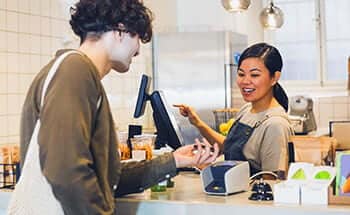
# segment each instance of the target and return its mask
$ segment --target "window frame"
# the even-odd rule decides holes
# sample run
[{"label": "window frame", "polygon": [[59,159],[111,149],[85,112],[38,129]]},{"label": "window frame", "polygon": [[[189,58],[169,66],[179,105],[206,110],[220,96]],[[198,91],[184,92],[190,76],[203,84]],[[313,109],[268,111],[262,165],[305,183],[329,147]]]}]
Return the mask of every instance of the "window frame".
[{"label": "window frame", "polygon": [[[313,0],[315,4],[315,20],[314,18],[315,25],[314,25],[316,32],[315,38],[316,58],[317,70],[314,72],[317,72],[316,80],[281,80],[282,85],[284,85],[291,93],[289,94],[297,94],[301,92],[311,94],[321,94],[326,92],[331,93],[333,92],[337,94],[347,90],[347,80],[327,80],[327,46],[326,17],[326,5],[325,0]],[[275,31],[273,30],[264,29],[264,40],[269,43],[274,44],[274,37]],[[264,0],[264,7],[269,4],[269,0]],[[278,8],[278,3],[276,5]]]}]

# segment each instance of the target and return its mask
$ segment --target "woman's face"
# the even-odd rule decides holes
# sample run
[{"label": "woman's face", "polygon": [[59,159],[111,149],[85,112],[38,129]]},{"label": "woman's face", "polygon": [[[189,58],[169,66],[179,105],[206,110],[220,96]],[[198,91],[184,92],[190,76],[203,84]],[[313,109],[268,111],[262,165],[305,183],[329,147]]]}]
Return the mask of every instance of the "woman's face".
[{"label": "woman's face", "polygon": [[268,70],[260,58],[251,57],[253,58],[248,58],[242,61],[241,65],[238,69],[236,82],[245,101],[254,103],[264,99],[268,96],[272,98],[273,96],[272,86],[277,82],[276,77],[271,77]]}]

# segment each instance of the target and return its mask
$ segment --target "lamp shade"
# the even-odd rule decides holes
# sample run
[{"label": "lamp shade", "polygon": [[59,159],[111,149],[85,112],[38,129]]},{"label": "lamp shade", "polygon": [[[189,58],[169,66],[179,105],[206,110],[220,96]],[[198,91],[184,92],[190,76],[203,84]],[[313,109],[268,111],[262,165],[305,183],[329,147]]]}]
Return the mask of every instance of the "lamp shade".
[{"label": "lamp shade", "polygon": [[269,6],[263,9],[260,14],[260,21],[264,28],[271,29],[275,29],[279,28],[283,25],[284,21],[284,16],[282,10],[274,5],[271,1],[269,5]]},{"label": "lamp shade", "polygon": [[248,8],[250,4],[250,0],[221,0],[221,2],[223,6],[227,11],[232,12],[237,12],[242,11],[248,9]]}]

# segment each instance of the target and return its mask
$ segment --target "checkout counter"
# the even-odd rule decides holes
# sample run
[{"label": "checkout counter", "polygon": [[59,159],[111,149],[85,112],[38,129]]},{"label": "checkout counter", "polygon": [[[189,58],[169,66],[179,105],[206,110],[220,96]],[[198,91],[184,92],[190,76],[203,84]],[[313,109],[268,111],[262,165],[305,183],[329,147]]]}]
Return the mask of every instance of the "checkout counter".
[{"label": "checkout counter", "polygon": [[[192,172],[183,172],[174,178],[175,185],[174,188],[167,188],[167,192],[153,192],[149,189],[141,193],[136,194],[132,194],[116,199],[117,214],[124,215],[191,215],[195,214],[202,215],[222,215],[226,214],[261,215],[259,214],[276,215],[346,215],[350,214],[350,205],[302,205],[284,204],[278,205],[271,201],[255,201],[247,200],[251,192],[244,192],[226,196],[218,196],[208,195],[203,192],[202,183],[199,175]],[[6,214],[6,210],[12,193],[11,190],[6,190],[2,189],[0,192],[0,215]]]},{"label": "checkout counter", "polygon": [[328,215],[343,215],[350,214],[350,205],[327,205],[323,206],[317,205],[313,206],[309,205],[290,205],[286,204],[280,205],[274,204],[273,201],[255,201],[247,200],[251,192],[244,192],[227,196],[218,196],[208,195],[203,192],[202,183],[199,175],[191,172],[184,172],[174,178],[175,184],[175,188],[168,188],[166,192],[152,192],[148,189],[142,193],[129,195],[116,199],[117,210],[119,214],[126,215],[188,215],[192,214],[205,215],[217,215],[232,214],[257,215],[261,214],[276,215]]}]

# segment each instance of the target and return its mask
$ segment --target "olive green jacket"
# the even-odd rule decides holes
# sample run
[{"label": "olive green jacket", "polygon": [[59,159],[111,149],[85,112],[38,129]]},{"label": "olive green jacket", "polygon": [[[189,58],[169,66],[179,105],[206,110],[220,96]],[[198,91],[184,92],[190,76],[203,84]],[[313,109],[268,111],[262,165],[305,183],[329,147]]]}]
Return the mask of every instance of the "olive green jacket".
[{"label": "olive green jacket", "polygon": [[[55,59],[50,62],[37,74],[30,87],[23,106],[21,121],[20,143],[21,147],[21,161],[23,165],[33,130],[37,119],[40,118],[41,126],[38,137],[39,151],[39,157],[42,171],[52,188],[55,196],[62,206],[65,214],[115,214],[115,201],[114,196],[141,191],[164,179],[167,174],[176,175],[176,169],[173,154],[167,154],[150,161],[129,163],[125,164],[121,163],[117,151],[117,141],[114,124],[106,94],[102,85],[96,68],[86,55],[82,54],[71,54],[62,62],[48,87],[43,106],[40,111],[40,101],[43,84],[50,68]],[[63,53],[68,50],[61,50],[56,53],[56,58]],[[101,102],[98,106],[99,98]]]}]

